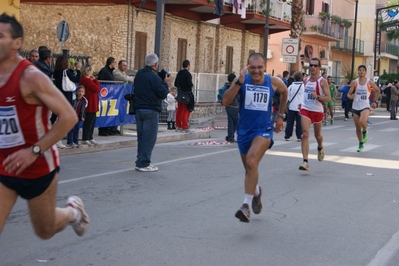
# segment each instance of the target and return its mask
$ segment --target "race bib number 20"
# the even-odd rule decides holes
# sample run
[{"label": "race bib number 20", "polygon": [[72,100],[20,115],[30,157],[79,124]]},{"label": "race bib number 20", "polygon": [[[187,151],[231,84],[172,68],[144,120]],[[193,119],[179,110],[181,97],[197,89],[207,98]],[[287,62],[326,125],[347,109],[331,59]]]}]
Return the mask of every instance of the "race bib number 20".
[{"label": "race bib number 20", "polygon": [[270,98],[270,88],[265,86],[246,85],[245,105],[245,109],[251,110],[264,111],[268,111],[269,102]]},{"label": "race bib number 20", "polygon": [[15,106],[8,106],[6,107],[0,107],[0,148],[4,149],[5,148],[9,148],[25,144],[25,142],[19,122],[17,112]]}]

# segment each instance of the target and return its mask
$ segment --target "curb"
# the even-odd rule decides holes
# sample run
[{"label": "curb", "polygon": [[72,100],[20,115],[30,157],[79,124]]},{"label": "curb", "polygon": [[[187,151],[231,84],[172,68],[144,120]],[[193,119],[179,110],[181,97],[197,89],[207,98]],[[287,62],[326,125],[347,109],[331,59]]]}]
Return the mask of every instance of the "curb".
[{"label": "curb", "polygon": [[[58,149],[60,155],[68,155],[86,153],[90,153],[108,150],[131,147],[137,147],[137,140],[136,136],[129,135],[125,133],[126,135],[114,137],[114,136],[106,139],[102,139],[98,140],[98,144],[92,146],[84,145],[79,148],[70,148]],[[158,137],[156,143],[165,143],[170,142],[190,140],[197,139],[204,139],[212,137],[209,131],[202,131],[204,132],[181,133],[177,133],[169,135],[162,135],[162,132],[159,132]]]}]

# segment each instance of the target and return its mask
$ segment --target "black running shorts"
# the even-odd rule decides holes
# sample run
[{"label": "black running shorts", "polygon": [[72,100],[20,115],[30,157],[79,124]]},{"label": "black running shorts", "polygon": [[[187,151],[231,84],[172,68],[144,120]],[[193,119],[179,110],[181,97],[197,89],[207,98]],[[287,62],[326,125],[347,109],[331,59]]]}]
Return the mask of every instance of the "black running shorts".
[{"label": "black running shorts", "polygon": [[32,199],[42,194],[49,187],[55,176],[55,174],[59,172],[59,166],[53,170],[53,171],[46,175],[38,178],[33,179],[29,179],[0,175],[0,183],[1,183],[8,188],[17,192],[18,195],[27,200]]}]

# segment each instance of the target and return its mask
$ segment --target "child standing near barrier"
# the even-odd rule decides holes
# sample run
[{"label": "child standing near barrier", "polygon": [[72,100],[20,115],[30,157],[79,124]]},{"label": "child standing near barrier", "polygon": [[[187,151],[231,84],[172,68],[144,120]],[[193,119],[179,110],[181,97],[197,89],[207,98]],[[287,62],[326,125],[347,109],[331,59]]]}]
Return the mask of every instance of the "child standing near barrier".
[{"label": "child standing near barrier", "polygon": [[177,88],[175,87],[171,87],[166,99],[167,105],[168,119],[167,117],[168,130],[176,129],[175,124],[176,110],[177,106],[177,102],[175,98],[177,94]]},{"label": "child standing near barrier", "polygon": [[77,147],[81,147],[81,146],[78,141],[79,137],[79,134],[80,122],[84,122],[86,114],[86,109],[88,102],[86,98],[84,97],[85,93],[85,89],[83,85],[79,85],[77,89],[76,90],[76,99],[72,102],[74,110],[75,110],[78,117],[78,121],[68,134],[67,137],[67,147],[72,148]]}]

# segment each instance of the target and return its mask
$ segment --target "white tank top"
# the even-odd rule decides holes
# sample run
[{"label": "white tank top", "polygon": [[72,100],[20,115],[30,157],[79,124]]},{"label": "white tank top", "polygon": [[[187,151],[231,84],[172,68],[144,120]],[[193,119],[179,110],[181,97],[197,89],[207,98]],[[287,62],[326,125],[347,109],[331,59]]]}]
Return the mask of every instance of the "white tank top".
[{"label": "white tank top", "polygon": [[322,104],[317,98],[313,97],[311,93],[314,92],[321,96],[324,96],[324,92],[322,88],[320,83],[322,79],[325,79],[323,77],[319,77],[316,81],[310,81],[310,77],[308,77],[306,81],[304,83],[304,95],[301,107],[301,109],[305,109],[309,111],[318,112],[322,112],[323,114],[323,106]]},{"label": "white tank top", "polygon": [[371,93],[371,88],[369,85],[370,78],[369,80],[368,77],[366,82],[363,86],[359,83],[359,79],[356,79],[355,96],[353,102],[352,108],[355,110],[360,110],[358,111],[365,109],[370,108],[369,97]]}]

